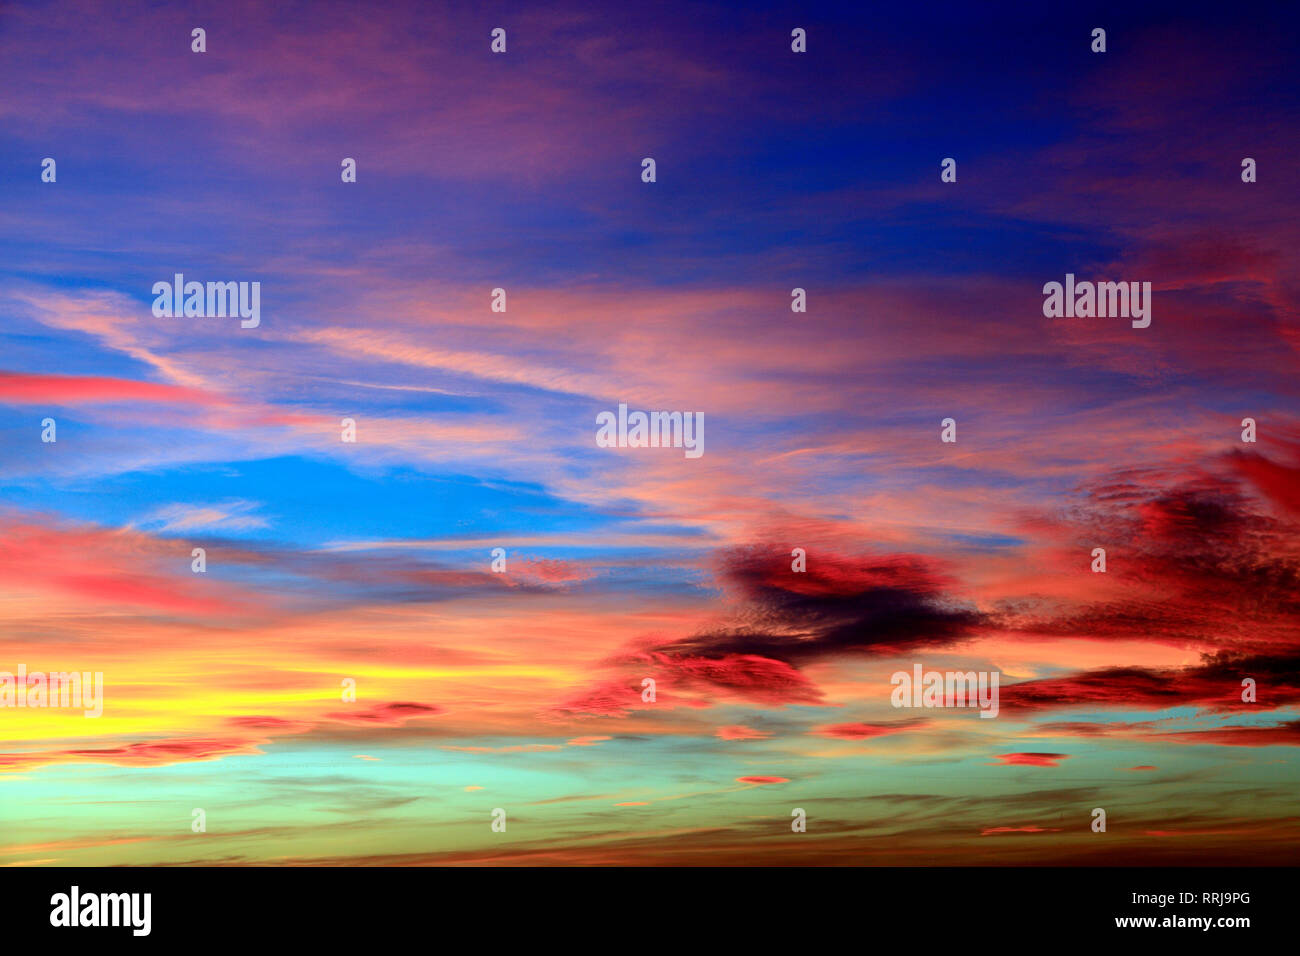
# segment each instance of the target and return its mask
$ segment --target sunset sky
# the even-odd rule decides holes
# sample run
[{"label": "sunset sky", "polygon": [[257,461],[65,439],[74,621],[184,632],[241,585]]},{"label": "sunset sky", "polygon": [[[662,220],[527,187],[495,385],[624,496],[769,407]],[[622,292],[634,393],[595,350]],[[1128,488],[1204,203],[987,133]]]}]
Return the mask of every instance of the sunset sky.
[{"label": "sunset sky", "polygon": [[[0,707],[0,865],[227,864],[1278,864],[1300,853],[1300,100],[1298,23],[1286,6],[1091,6],[681,4],[0,3],[0,670],[103,672],[104,712]],[[890,675],[916,666],[1001,673],[1000,712],[891,706]],[[702,413],[705,450],[596,447],[596,415],[619,407]],[[1044,283],[1082,279],[1151,282],[1153,319],[1043,317]],[[260,281],[261,319],[154,316],[152,286],[179,273],[198,281]],[[492,28],[507,30],[507,53],[489,51]],[[957,182],[939,181],[943,158],[957,159]],[[1107,29],[1107,52],[1090,51],[1092,28]],[[807,290],[807,313],[791,312],[791,289]]]}]

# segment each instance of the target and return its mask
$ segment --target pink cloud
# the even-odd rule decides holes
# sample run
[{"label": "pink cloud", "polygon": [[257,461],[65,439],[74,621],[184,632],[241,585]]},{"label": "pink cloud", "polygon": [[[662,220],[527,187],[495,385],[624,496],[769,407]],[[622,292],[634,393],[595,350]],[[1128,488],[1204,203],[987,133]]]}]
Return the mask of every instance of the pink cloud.
[{"label": "pink cloud", "polygon": [[98,376],[81,376],[46,374],[29,374],[0,371],[0,404],[76,405],[91,403],[147,402],[173,404],[224,406],[230,401],[219,395],[198,389],[173,385]]},{"label": "pink cloud", "polygon": [[1055,753],[1031,752],[1022,752],[997,755],[1003,765],[1048,767],[1059,767],[1059,761],[1066,759],[1071,755]]}]

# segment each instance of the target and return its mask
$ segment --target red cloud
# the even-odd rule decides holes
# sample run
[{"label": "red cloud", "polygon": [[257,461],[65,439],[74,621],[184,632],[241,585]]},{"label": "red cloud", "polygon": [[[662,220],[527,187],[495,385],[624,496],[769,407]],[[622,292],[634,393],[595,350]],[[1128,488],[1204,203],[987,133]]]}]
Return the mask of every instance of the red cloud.
[{"label": "red cloud", "polygon": [[[630,708],[641,705],[641,679],[649,676],[657,681],[656,700],[666,702],[665,689],[723,691],[757,702],[777,706],[794,703],[820,703],[823,695],[799,670],[784,662],[755,655],[731,654],[718,657],[676,656],[659,651],[637,653],[620,660],[624,664],[637,662],[635,675],[604,681],[559,705],[556,710],[563,713],[623,717]],[[686,706],[708,707],[710,702],[683,697],[677,702]]]},{"label": "red cloud", "polygon": [[559,713],[577,716],[626,717],[629,709],[640,704],[642,691],[639,678],[606,680],[569,698],[554,708]]},{"label": "red cloud", "polygon": [[554,559],[545,559],[530,558],[523,560],[518,560],[510,565],[512,579],[517,576],[533,582],[553,585],[577,583],[591,578],[594,574],[590,568],[576,562]]},{"label": "red cloud", "polygon": [[409,702],[392,702],[375,706],[368,709],[337,711],[324,715],[328,718],[353,723],[366,723],[399,724],[410,718],[439,715],[446,711],[440,707]]},{"label": "red cloud", "polygon": [[1149,739],[1186,744],[1210,744],[1226,746],[1244,746],[1253,747],[1279,745],[1290,746],[1300,746],[1300,719],[1272,727],[1229,727],[1213,730],[1180,732],[1148,735]]},{"label": "red cloud", "polygon": [[96,600],[125,606],[180,613],[211,614],[237,610],[237,605],[228,600],[236,593],[228,587],[200,582],[189,572],[190,550],[144,534],[104,530],[91,526],[46,527],[0,519],[0,578],[12,584],[61,592],[73,598]]},{"label": "red cloud", "polygon": [[226,722],[233,726],[252,730],[275,731],[286,733],[297,733],[310,729],[312,725],[308,722],[263,715],[249,715],[229,718]]},{"label": "red cloud", "polygon": [[785,662],[749,654],[730,654],[719,657],[673,657],[655,652],[651,656],[657,666],[668,668],[675,679],[704,684],[734,692],[750,699],[769,704],[816,703],[822,699],[822,693],[800,672]]},{"label": "red cloud", "polygon": [[[1300,655],[1237,657],[1222,654],[1209,657],[1199,666],[1178,669],[1160,670],[1135,667],[1109,668],[1058,678],[1030,681],[1007,686],[1000,691],[1003,711],[1051,709],[1075,705],[1160,708],[1188,704],[1208,705],[1218,710],[1232,710],[1263,706],[1271,708],[1300,702]],[[1255,678],[1259,691],[1259,704],[1242,702],[1242,680],[1246,677]]]},{"label": "red cloud", "polygon": [[1071,755],[1055,753],[1029,752],[1022,752],[997,755],[998,759],[1002,761],[1002,765],[1015,765],[1049,767],[1057,767],[1060,760],[1067,759]]},{"label": "red cloud", "polygon": [[744,776],[736,778],[737,782],[755,785],[766,785],[781,784],[790,782],[788,778],[773,776]]},{"label": "red cloud", "polygon": [[109,403],[143,401],[170,404],[225,405],[229,402],[220,396],[193,388],[107,377],[16,373],[0,371],[0,404],[32,404],[69,405],[87,403]]},{"label": "red cloud", "polygon": [[1239,473],[1246,478],[1266,496],[1293,514],[1300,515],[1300,468],[1277,463],[1257,454],[1233,451],[1230,461]]},{"label": "red cloud", "polygon": [[899,733],[928,723],[927,719],[919,718],[888,723],[847,723],[832,725],[814,730],[813,733],[823,736],[849,740],[858,740]]},{"label": "red cloud", "polygon": [[50,763],[101,762],[135,766],[155,766],[175,763],[218,759],[228,755],[261,753],[256,742],[238,738],[177,738],[173,739],[139,742],[116,747],[89,749],[74,749],[16,754],[0,754],[0,768],[11,769]]}]

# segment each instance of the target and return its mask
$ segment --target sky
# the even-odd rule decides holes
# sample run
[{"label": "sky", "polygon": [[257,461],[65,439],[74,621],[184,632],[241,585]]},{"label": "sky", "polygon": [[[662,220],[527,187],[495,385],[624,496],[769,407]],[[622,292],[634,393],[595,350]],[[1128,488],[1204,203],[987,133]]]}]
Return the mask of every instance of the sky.
[{"label": "sky", "polygon": [[[0,3],[0,671],[102,673],[102,709],[0,706],[0,863],[7,865],[661,865],[1284,864],[1300,851],[1300,507],[1299,30],[1286,5],[792,4]],[[1044,284],[1083,280],[1151,283],[1149,328],[1117,316],[1046,317]],[[620,408],[691,413],[704,422],[702,455],[670,447],[601,447],[596,417]],[[915,669],[999,675],[999,710],[896,705],[892,676]],[[153,286],[186,280],[260,283],[260,318],[156,315]]]}]

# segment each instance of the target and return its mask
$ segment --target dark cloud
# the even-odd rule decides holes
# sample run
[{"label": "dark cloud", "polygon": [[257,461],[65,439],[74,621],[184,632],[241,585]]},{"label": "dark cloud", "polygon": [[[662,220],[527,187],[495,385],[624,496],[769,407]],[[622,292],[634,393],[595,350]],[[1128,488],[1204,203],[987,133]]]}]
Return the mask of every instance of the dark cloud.
[{"label": "dark cloud", "polygon": [[734,550],[723,559],[723,580],[747,602],[746,622],[734,628],[697,635],[658,649],[674,657],[716,657],[731,654],[757,655],[794,664],[845,654],[886,654],[921,647],[946,645],[971,636],[986,618],[971,605],[960,602],[947,590],[951,585],[920,556],[852,557],[821,553],[811,556],[807,572],[792,572],[789,546],[768,546]]},{"label": "dark cloud", "polygon": [[[1281,656],[1237,656],[1222,654],[1206,657],[1199,666],[1164,670],[1136,667],[1105,668],[1063,677],[1028,681],[1001,687],[1000,701],[1003,712],[1050,709],[1084,705],[1146,708],[1151,709],[1192,704],[1224,710],[1269,709],[1300,702],[1300,653]],[[1051,726],[1084,736],[1127,731],[1133,726],[1056,724]],[[1244,677],[1256,680],[1256,703],[1242,701]]]},{"label": "dark cloud", "polygon": [[[1122,595],[1078,606],[1036,604],[1031,600],[1005,602],[998,619],[1005,630],[1045,636],[1164,642],[1181,646],[1190,644],[1234,654],[1287,655],[1300,649],[1300,526],[1285,507],[1275,506],[1286,482],[1277,477],[1284,468],[1254,453],[1233,453],[1218,462],[1218,470],[1180,479],[1160,472],[1122,473],[1099,482],[1054,531],[1062,547],[1077,548],[1083,555],[1100,546],[1107,550],[1107,593]],[[1139,685],[1150,680],[1150,674],[1119,670],[1111,675],[1114,680]],[[1262,484],[1242,477],[1249,474],[1266,475]]]},{"label": "dark cloud", "polygon": [[[792,571],[789,545],[739,548],[723,556],[720,578],[740,600],[739,624],[635,650],[610,662],[622,666],[637,665],[642,675],[654,677],[663,690],[723,691],[768,705],[821,703],[823,695],[799,668],[820,659],[846,655],[886,655],[914,648],[947,645],[971,636],[986,619],[977,610],[954,599],[947,591],[948,583],[922,558],[910,555],[882,557],[849,557],[823,552],[814,555],[806,572]],[[640,679],[607,681],[560,706],[564,712],[604,715],[619,714],[639,702]]]}]

